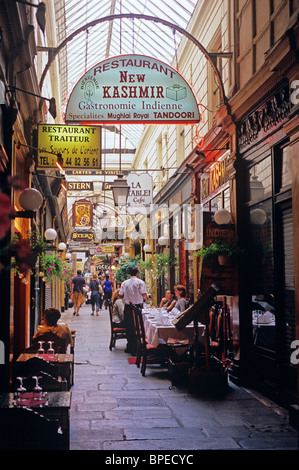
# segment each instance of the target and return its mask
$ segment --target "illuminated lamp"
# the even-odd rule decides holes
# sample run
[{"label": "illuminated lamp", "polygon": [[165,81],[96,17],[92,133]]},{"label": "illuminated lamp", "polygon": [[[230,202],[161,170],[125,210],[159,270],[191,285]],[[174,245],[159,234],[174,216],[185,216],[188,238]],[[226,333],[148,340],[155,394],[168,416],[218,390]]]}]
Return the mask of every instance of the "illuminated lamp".
[{"label": "illuminated lamp", "polygon": [[67,247],[65,243],[64,242],[60,242],[58,246],[58,250],[61,251],[67,250],[66,249]]},{"label": "illuminated lamp", "polygon": [[64,171],[63,166],[63,159],[61,154],[59,152],[57,155],[56,165],[60,171]]},{"label": "illuminated lamp", "polygon": [[150,245],[146,244],[147,245],[144,245],[143,249],[145,253],[151,253],[151,249]]},{"label": "illuminated lamp", "polygon": [[55,229],[51,228],[50,228],[45,231],[44,236],[47,241],[54,241],[56,239],[57,235],[57,233]]},{"label": "illuminated lamp", "polygon": [[66,253],[66,257],[65,255],[66,260],[70,260],[71,258],[71,253]]},{"label": "illuminated lamp", "polygon": [[214,214],[214,218],[215,222],[219,225],[225,225],[230,223],[231,221],[231,215],[229,211],[225,209],[218,209]]}]

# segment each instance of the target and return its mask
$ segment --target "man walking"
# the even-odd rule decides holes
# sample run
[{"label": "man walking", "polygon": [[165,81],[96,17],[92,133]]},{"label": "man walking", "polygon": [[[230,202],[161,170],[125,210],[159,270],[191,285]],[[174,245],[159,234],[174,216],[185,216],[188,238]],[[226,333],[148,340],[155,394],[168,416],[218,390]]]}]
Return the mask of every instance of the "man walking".
[{"label": "man walking", "polygon": [[127,280],[122,283],[120,288],[119,295],[122,298],[125,305],[124,312],[124,320],[127,332],[127,347],[125,352],[131,353],[132,356],[136,356],[136,338],[133,317],[133,313],[132,304],[137,306],[138,308],[142,308],[143,304],[143,299],[150,300],[144,281],[138,278],[139,271],[137,267],[136,268],[132,268],[130,272],[131,278]]},{"label": "man walking", "polygon": [[77,270],[77,276],[75,276],[72,280],[72,299],[74,307],[74,311],[73,315],[75,315],[79,316],[79,310],[85,299],[84,290],[82,289],[86,286],[85,280],[82,274],[81,270]]}]

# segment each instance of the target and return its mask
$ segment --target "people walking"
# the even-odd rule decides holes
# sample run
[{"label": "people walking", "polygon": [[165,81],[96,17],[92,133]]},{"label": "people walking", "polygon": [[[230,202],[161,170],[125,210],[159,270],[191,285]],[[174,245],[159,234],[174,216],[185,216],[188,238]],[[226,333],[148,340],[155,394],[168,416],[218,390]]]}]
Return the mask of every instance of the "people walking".
[{"label": "people walking", "polygon": [[106,275],[106,278],[103,285],[104,295],[105,308],[107,309],[109,304],[109,300],[113,299],[112,298],[112,285],[109,279],[109,275]]},{"label": "people walking", "polygon": [[89,289],[91,293],[91,301],[92,311],[91,315],[95,315],[94,314],[96,310],[96,316],[100,315],[99,314],[99,310],[101,309],[101,300],[103,292],[102,286],[101,285],[98,280],[97,274],[93,274],[92,279],[89,285]]},{"label": "people walking", "polygon": [[74,309],[73,315],[75,315],[79,316],[79,311],[81,307],[85,300],[85,296],[84,289],[85,285],[86,285],[84,277],[82,276],[82,272],[81,270],[77,270],[77,276],[74,277],[71,282],[72,284],[72,298]]},{"label": "people walking", "polygon": [[127,345],[126,352],[131,353],[132,356],[136,356],[136,338],[133,317],[133,305],[139,308],[143,308],[143,300],[151,300],[147,292],[146,286],[144,281],[138,278],[138,274],[139,272],[138,268],[132,268],[130,271],[131,279],[126,280],[122,283],[120,288],[119,295],[123,300],[125,305],[124,312],[124,320],[127,332]]}]

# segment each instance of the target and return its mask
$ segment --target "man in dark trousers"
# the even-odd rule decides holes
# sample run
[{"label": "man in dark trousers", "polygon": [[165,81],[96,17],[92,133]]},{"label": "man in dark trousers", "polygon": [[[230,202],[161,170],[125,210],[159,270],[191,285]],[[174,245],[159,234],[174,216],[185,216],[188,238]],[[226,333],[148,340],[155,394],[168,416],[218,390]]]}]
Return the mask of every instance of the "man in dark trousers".
[{"label": "man in dark trousers", "polygon": [[137,307],[142,308],[143,306],[143,300],[150,300],[144,281],[138,278],[138,268],[132,268],[130,272],[131,278],[127,280],[122,283],[120,288],[119,295],[122,298],[125,305],[124,312],[124,321],[126,326],[127,334],[127,345],[126,352],[131,353],[132,356],[136,356],[136,341],[134,325],[133,316],[132,304],[137,305]]}]

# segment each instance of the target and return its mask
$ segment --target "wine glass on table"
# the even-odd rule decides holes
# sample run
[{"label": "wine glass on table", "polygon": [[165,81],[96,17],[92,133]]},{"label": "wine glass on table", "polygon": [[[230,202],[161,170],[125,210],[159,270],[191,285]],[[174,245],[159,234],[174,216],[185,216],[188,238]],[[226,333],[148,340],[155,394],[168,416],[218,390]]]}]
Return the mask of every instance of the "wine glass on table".
[{"label": "wine glass on table", "polygon": [[42,377],[38,376],[32,376],[32,377],[35,381],[35,385],[33,389],[33,392],[39,395],[34,397],[36,398],[34,399],[38,400],[40,398],[42,390],[42,388],[39,384],[39,379]]},{"label": "wine glass on table", "polygon": [[50,346],[48,349],[48,354],[53,355],[54,355],[55,352],[53,347],[52,344],[53,346],[53,341],[48,341],[48,343]]},{"label": "wine glass on table", "polygon": [[38,341],[39,345],[40,346],[38,350],[38,354],[44,354],[45,352],[45,351],[42,345],[43,345],[44,341]]},{"label": "wine glass on table", "polygon": [[24,387],[23,382],[24,377],[19,377],[21,376],[17,377],[17,380],[19,380],[19,385],[17,389],[17,396],[20,401],[22,401],[22,393],[24,393],[28,390]]}]

